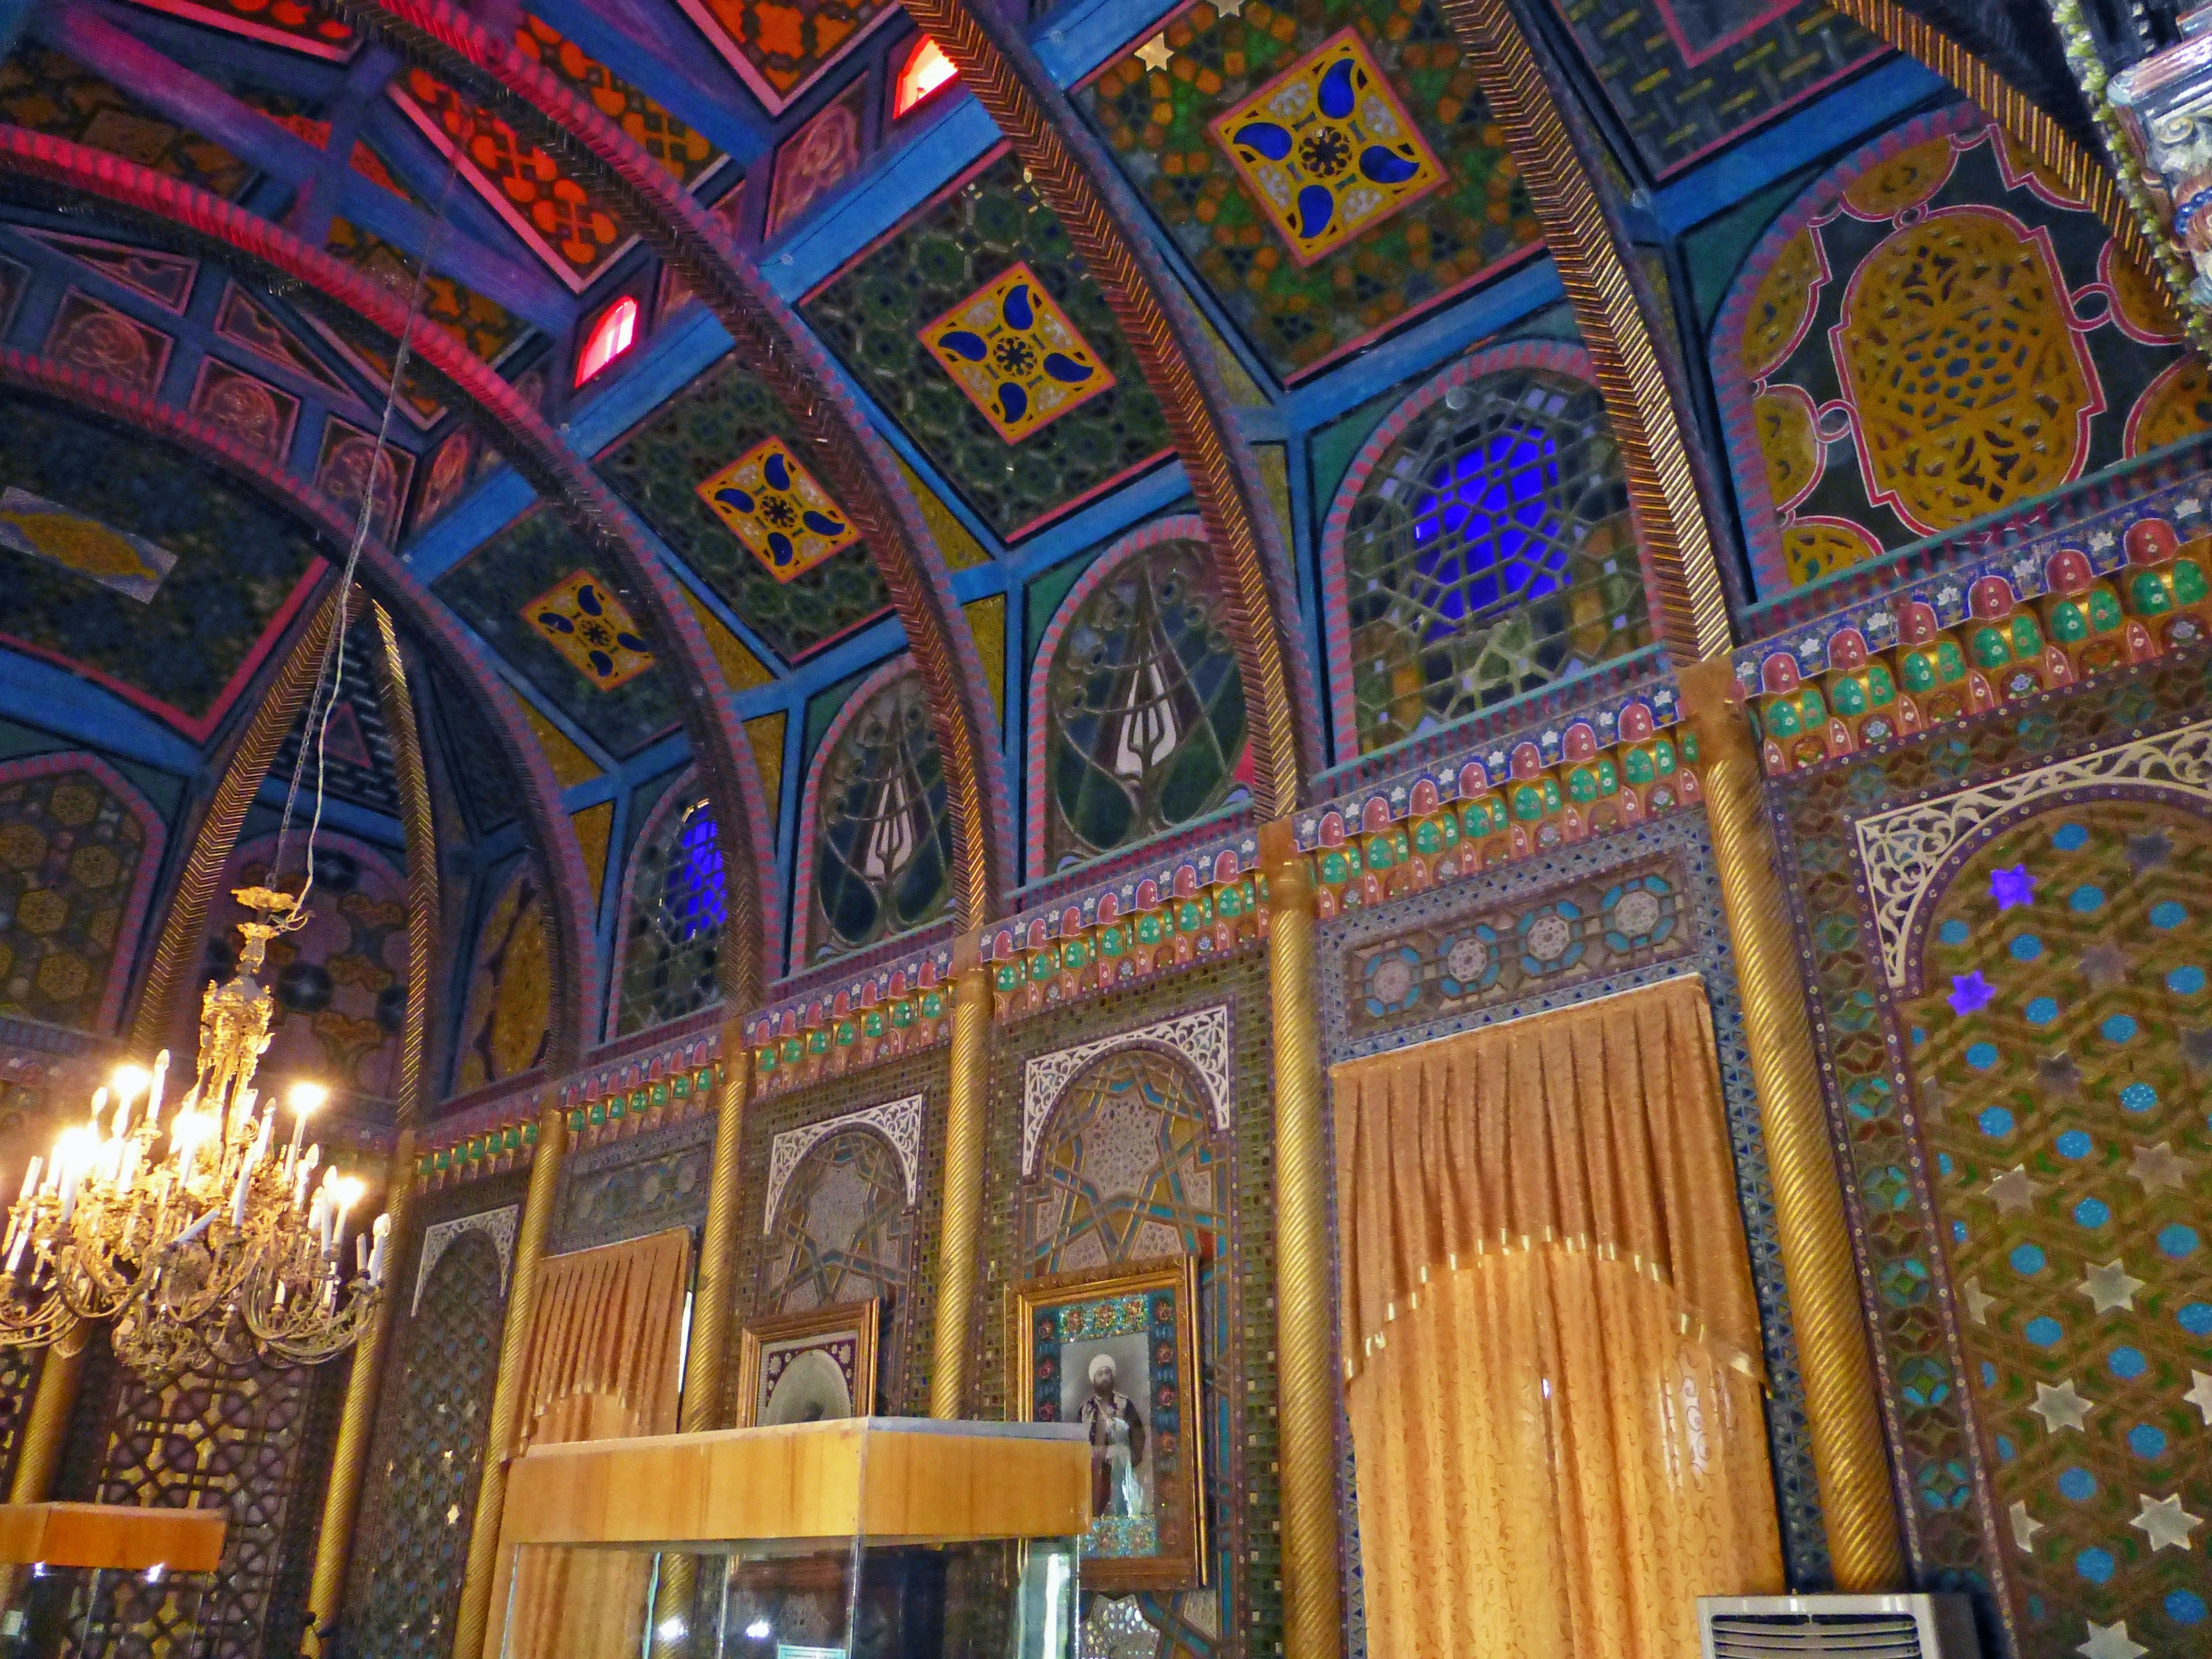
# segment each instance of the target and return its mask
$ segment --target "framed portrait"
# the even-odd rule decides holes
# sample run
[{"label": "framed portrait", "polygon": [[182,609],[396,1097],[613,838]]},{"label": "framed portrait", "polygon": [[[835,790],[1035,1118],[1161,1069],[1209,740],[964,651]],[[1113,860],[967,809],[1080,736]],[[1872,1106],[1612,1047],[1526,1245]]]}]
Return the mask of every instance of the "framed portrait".
[{"label": "framed portrait", "polygon": [[741,1336],[738,1426],[750,1427],[848,1419],[872,1414],[876,1395],[880,1300],[872,1298],[757,1321],[744,1327]]},{"label": "framed portrait", "polygon": [[1029,1280],[1009,1287],[1009,1407],[1016,1421],[1082,1422],[1091,1432],[1092,1519],[1083,1546],[1083,1588],[1112,1595],[1197,1588],[1206,1581],[1201,1429],[1204,1412],[1197,1350],[1197,1259],[1183,1256]]}]

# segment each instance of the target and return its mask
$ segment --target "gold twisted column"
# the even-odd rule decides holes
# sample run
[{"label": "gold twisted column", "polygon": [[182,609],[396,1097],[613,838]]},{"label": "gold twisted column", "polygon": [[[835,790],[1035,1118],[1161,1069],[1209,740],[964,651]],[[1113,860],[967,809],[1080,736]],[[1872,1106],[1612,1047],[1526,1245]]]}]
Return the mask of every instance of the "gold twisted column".
[{"label": "gold twisted column", "polygon": [[1806,1401],[1806,1412],[1829,1550],[1839,1590],[1888,1590],[1903,1585],[1905,1570],[1858,1283],[1790,923],[1763,802],[1758,754],[1745,715],[1729,702],[1735,684],[1731,661],[1723,656],[1682,669],[1679,678],[1698,743],[1710,831],[1730,937],[1774,1194],[1777,1229]]},{"label": "gold twisted column", "polygon": [[81,1325],[49,1347],[42,1356],[28,1410],[21,1429],[9,1495],[10,1504],[44,1502],[49,1496],[64,1445],[82,1368],[88,1332]]},{"label": "gold twisted column", "polygon": [[516,1450],[522,1402],[520,1371],[534,1316],[538,1276],[552,1217],[567,1136],[567,1112],[553,1103],[540,1113],[532,1172],[520,1226],[478,1493],[473,1516],[452,1651],[454,1659],[477,1659],[484,1650],[498,1559],[508,1462]]},{"label": "gold twisted column", "polygon": [[[728,1427],[727,1363],[738,1274],[744,1116],[750,1086],[751,1052],[744,1041],[742,1020],[726,1021],[722,1036],[723,1073],[716,1103],[716,1126],[697,1275],[693,1297],[678,1422],[679,1431],[688,1433]],[[669,1552],[662,1556],[653,1615],[653,1651],[659,1659],[690,1651],[698,1557]],[[672,1616],[684,1620],[684,1630],[665,1638],[659,1632]]]},{"label": "gold twisted column", "polygon": [[1339,1548],[1337,1381],[1330,1303],[1329,1167],[1326,1152],[1315,966],[1316,903],[1309,864],[1297,849],[1289,819],[1277,819],[1261,827],[1261,859],[1267,882],[1268,949],[1273,1060],[1278,1412],[1281,1566],[1285,1659],[1321,1659],[1342,1652],[1343,1640]]},{"label": "gold twisted column", "polygon": [[988,1038],[992,1016],[991,977],[981,957],[979,936],[969,933],[956,943],[951,1064],[929,1401],[930,1415],[940,1419],[958,1419],[965,1412],[970,1347],[969,1317],[977,1280],[977,1258],[981,1247]]},{"label": "gold twisted column", "polygon": [[[440,909],[438,864],[433,810],[415,709],[393,619],[380,604],[371,605],[380,647],[374,666],[382,710],[392,742],[407,857],[408,966],[397,1106],[398,1134],[387,1169],[384,1208],[390,1219],[389,1259],[407,1234],[416,1173],[416,1135],[427,1092],[428,1028]],[[317,1540],[309,1597],[311,1656],[330,1652],[339,1620],[393,1314],[393,1293],[388,1287],[355,1349]]]}]

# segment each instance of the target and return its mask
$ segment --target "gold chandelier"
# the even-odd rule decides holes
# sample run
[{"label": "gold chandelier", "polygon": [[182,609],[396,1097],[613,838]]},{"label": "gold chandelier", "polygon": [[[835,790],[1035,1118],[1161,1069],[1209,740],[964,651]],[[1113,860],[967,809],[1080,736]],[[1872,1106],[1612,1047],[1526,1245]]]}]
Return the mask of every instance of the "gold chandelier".
[{"label": "gold chandelier", "polygon": [[151,1379],[260,1358],[281,1364],[319,1363],[349,1348],[361,1334],[383,1292],[390,1218],[348,1231],[364,1183],[324,1164],[319,1146],[302,1146],[307,1120],[327,1093],[311,1083],[292,1088],[290,1141],[276,1149],[277,1106],[252,1085],[269,1041],[274,1000],[256,978],[270,939],[301,923],[301,899],[267,887],[237,890],[239,902],[261,919],[246,922],[237,975],[204,994],[196,1080],[165,1121],[166,1049],[149,1073],[127,1066],[93,1097],[89,1120],[59,1134],[47,1159],[33,1158],[0,1246],[0,1346],[43,1346],[70,1335],[85,1322],[109,1321],[117,1356]]}]

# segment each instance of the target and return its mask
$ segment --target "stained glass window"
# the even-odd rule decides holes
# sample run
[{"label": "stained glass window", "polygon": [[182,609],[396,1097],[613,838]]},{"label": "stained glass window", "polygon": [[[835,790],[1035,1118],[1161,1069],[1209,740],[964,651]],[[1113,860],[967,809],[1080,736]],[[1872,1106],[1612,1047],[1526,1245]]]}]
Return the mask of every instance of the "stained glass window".
[{"label": "stained glass window", "polygon": [[1454,387],[1421,412],[1375,465],[1351,510],[1344,547],[1358,749],[1371,752],[1571,676],[1645,644],[1650,634],[1620,459],[1595,386],[1552,369],[1520,366]]},{"label": "stained glass window", "polygon": [[1247,749],[1245,704],[1237,659],[1204,544],[1177,538],[1141,550],[1121,562],[1082,601],[1051,661],[1048,692],[1049,787],[1045,848],[1048,867],[1056,869],[1189,822],[1243,793],[1237,774]]},{"label": "stained glass window", "polygon": [[811,960],[831,958],[927,923],[948,906],[951,838],[946,787],[925,690],[919,677],[908,673],[877,690],[855,713],[822,765],[809,938]]},{"label": "stained glass window", "polygon": [[635,298],[623,296],[605,310],[594,322],[577,362],[576,385],[581,386],[633,345],[640,308]]},{"label": "stained glass window", "polygon": [[678,814],[638,853],[631,893],[631,917],[624,960],[618,1032],[625,1034],[684,1017],[718,1000],[717,963],[727,905],[724,866],[714,817],[708,802],[698,801]]}]

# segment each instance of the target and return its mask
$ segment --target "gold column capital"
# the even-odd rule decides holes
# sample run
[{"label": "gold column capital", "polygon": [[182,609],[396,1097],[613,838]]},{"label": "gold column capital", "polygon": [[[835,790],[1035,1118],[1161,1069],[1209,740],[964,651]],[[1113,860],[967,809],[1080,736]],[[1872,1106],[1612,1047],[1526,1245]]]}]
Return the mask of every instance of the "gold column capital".
[{"label": "gold column capital", "polygon": [[988,1049],[992,1018],[991,974],[981,956],[980,931],[960,935],[954,945],[952,1026],[942,1206],[929,1387],[929,1408],[932,1418],[957,1420],[966,1413],[971,1346],[969,1323],[977,1279],[982,1228],[981,1201],[986,1133]]}]

